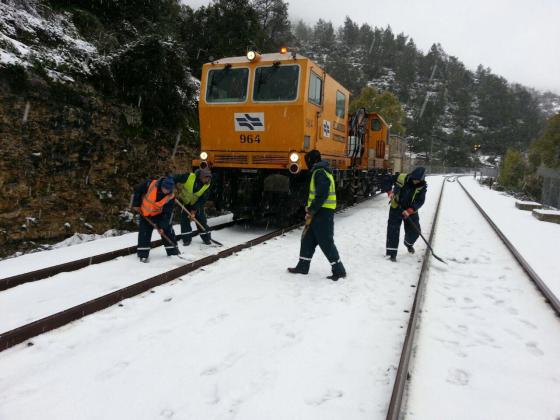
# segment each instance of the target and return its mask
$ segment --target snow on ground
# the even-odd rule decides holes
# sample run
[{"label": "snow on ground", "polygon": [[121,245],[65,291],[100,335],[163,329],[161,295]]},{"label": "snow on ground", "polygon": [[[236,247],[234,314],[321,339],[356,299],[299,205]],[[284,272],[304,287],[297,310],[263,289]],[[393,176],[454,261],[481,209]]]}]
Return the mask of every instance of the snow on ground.
[{"label": "snow on ground", "polygon": [[[109,252],[137,245],[138,232],[133,233],[76,244],[74,236],[62,242],[73,246],[65,247],[57,247],[53,249],[36,253],[25,254],[16,258],[10,258],[0,261],[0,278],[10,277],[30,271],[37,270],[55,265]],[[226,223],[232,220],[232,214],[221,216],[208,219],[209,226],[214,226],[222,223]],[[152,240],[159,239],[159,235],[155,232],[152,236]],[[174,226],[176,234],[180,232],[179,224]],[[194,223],[190,223],[194,230],[196,230]],[[220,236],[219,230],[216,234]]]},{"label": "snow on ground", "polygon": [[[186,247],[179,243],[182,259],[167,256],[163,246],[153,249],[150,253],[150,264],[140,264],[136,254],[117,258],[102,264],[95,264],[76,271],[62,273],[43,280],[28,283],[0,292],[0,306],[2,313],[0,320],[0,331],[7,331],[87,301],[139,282],[185,264],[184,258],[190,262],[220,252],[223,248],[204,245],[199,237],[195,237],[191,245]],[[243,243],[266,233],[265,228],[256,228],[240,225],[214,232],[213,236],[221,241],[226,248]],[[100,245],[105,241],[97,241]],[[20,308],[27,308],[23,312]]]},{"label": "snow on ground", "polygon": [[[430,265],[420,327],[417,334],[415,356],[412,368],[406,419],[560,419],[560,321],[493,231],[457,183],[446,183],[434,247],[449,259],[449,266],[434,264]],[[515,229],[528,235],[527,239],[532,239],[527,230],[533,219],[515,220],[506,205],[510,200],[496,193],[485,195],[484,208],[491,214],[500,214],[499,222],[505,227],[508,223],[513,224],[506,234]],[[543,249],[548,244],[545,237],[533,245]],[[478,190],[476,183],[470,183],[469,190]],[[533,235],[538,235],[541,231],[534,227]],[[521,215],[530,213],[514,209]]]},{"label": "snow on ground", "polygon": [[[292,275],[284,270],[297,262],[301,231],[295,231],[232,256],[110,308],[33,339],[33,346],[20,345],[0,353],[0,419],[142,419],[167,418],[190,419],[385,419],[414,291],[425,245],[419,240],[415,256],[400,251],[398,264],[383,259],[388,208],[386,196],[381,196],[336,215],[335,239],[349,276],[335,283],[325,279],[331,269],[319,249],[308,276]],[[448,267],[432,259],[421,327],[419,331],[407,416],[420,419],[552,418],[560,417],[560,322],[509,255],[456,183],[447,184],[434,246],[437,253],[451,262]],[[69,294],[82,294],[83,279],[95,272],[100,280],[111,275],[110,286],[120,287],[123,280],[142,274],[145,279],[168,265],[161,248],[153,251],[152,263],[145,265],[126,258],[75,272],[61,288]],[[0,321],[14,313],[28,315],[46,293],[48,279],[43,289],[0,303]],[[422,230],[428,233],[443,177],[430,177],[427,203],[421,211]],[[98,244],[105,252],[110,238],[69,248],[38,253],[9,260],[48,265],[54,252],[75,252],[71,249]],[[503,205],[500,193],[489,191],[495,197],[486,198],[486,211],[513,220],[513,212],[528,213]],[[537,232],[532,216],[513,222],[517,232]],[[559,234],[532,244],[544,248]],[[136,237],[132,235],[125,246],[134,245]],[[533,259],[534,268],[544,262]],[[542,261],[549,255],[541,249]],[[49,302],[53,309],[61,303]]]},{"label": "snow on ground", "polygon": [[[349,275],[336,283],[326,279],[331,267],[318,249],[308,276],[288,274],[285,268],[297,263],[301,231],[294,231],[206,267],[123,303],[33,339],[34,346],[19,345],[0,354],[0,419],[96,419],[105,418],[136,419],[174,418],[183,419],[381,419],[385,417],[408,317],[421,262],[422,243],[415,256],[401,252],[397,265],[384,259],[386,223],[388,212],[387,197],[380,196],[336,215],[335,240]],[[423,227],[428,232],[442,178],[431,178],[428,201],[422,212]],[[129,267],[122,267],[124,277]]]},{"label": "snow on ground", "polygon": [[479,184],[472,177],[462,177],[461,182],[473,197],[481,206],[493,221],[547,285],[556,296],[560,296],[560,272],[558,258],[558,245],[560,241],[560,224],[540,221],[533,216],[530,211],[525,211],[515,208],[516,199],[504,193],[497,192]]}]

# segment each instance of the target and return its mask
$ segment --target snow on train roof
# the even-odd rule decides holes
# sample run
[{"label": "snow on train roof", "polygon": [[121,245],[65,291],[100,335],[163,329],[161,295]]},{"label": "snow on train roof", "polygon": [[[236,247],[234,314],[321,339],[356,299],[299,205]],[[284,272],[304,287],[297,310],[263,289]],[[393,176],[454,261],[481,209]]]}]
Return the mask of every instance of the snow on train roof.
[{"label": "snow on train roof", "polygon": [[[291,52],[288,52],[284,54],[280,53],[276,53],[260,54],[260,60],[254,62],[256,63],[264,61],[293,61],[294,59]],[[224,64],[231,63],[229,64],[242,63],[250,63],[246,56],[239,56],[237,57],[229,57],[216,60],[211,62],[211,64]],[[295,59],[306,59],[308,58],[296,53]]]}]

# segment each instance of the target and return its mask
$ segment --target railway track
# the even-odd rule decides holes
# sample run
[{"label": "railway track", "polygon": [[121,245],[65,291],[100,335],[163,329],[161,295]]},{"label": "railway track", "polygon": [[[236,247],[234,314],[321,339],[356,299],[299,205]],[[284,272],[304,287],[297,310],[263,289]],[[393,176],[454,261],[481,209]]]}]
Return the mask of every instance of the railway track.
[{"label": "railway track", "polygon": [[[430,249],[426,249],[410,314],[409,321],[394,385],[386,418],[390,420],[396,420],[400,418],[403,407],[403,397],[409,376],[409,365],[419,318],[422,308],[422,304],[426,286],[427,269],[429,265]],[[524,258],[461,183],[458,177],[445,177],[446,180],[456,180],[466,194],[503,243],[526,274],[534,283],[546,302],[548,302],[558,316],[560,316],[560,302]],[[441,188],[428,242],[432,242],[436,231],[438,215],[446,181]]]},{"label": "railway track", "polygon": [[[279,229],[226,249],[214,254],[183,265],[120,289],[26,324],[0,334],[0,352],[41,334],[55,329],[86,316],[102,310],[114,305],[125,299],[141,294],[157,286],[164,284],[205,266],[209,265],[221,259],[226,258],[238,252],[279,236],[302,226],[303,222],[288,227]],[[123,255],[128,255],[135,252],[136,247],[129,247],[99,256],[84,258],[78,261],[72,262],[75,270],[94,264],[94,258],[98,258],[98,262],[105,262]],[[53,266],[43,270],[36,270],[52,275],[71,270],[62,270],[67,263],[57,266]],[[38,280],[36,271],[20,275],[20,284],[27,282]],[[222,228],[238,223],[238,221],[218,225]],[[357,201],[351,205],[359,204],[369,198],[365,198]],[[151,243],[155,246],[161,245],[161,240]],[[351,206],[341,208],[337,211],[343,211]],[[111,259],[107,254],[113,255]],[[119,255],[115,255],[118,251]]]},{"label": "railway track", "polygon": [[533,282],[539,291],[554,310],[560,317],[560,301],[548,287],[542,279],[528,263],[517,249],[492,220],[463,185],[458,177],[457,181],[463,190],[484,218],[496,233],[502,242],[509,250],[517,262]]},{"label": "railway track", "polygon": [[[6,290],[13,287],[23,284],[48,278],[61,273],[75,271],[84,268],[93,264],[97,264],[113,260],[119,257],[130,255],[136,253],[137,246],[131,246],[108,252],[87,257],[43,268],[24,273],[2,278],[0,278],[0,291]],[[226,228],[245,221],[245,218],[240,220],[232,221],[216,225],[211,227],[212,231]],[[162,246],[162,239],[151,241],[151,248]],[[193,232],[193,236],[199,235],[200,232],[197,230]]]}]

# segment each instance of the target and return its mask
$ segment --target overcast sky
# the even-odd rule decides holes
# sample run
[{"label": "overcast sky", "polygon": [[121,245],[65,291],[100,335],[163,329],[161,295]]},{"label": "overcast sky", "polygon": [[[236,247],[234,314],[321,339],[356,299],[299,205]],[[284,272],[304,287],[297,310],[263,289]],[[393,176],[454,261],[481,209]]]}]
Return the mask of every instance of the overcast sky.
[{"label": "overcast sky", "polygon": [[[434,42],[439,42],[447,53],[457,57],[470,69],[474,71],[479,63],[492,69],[493,73],[503,76],[510,82],[516,82],[542,90],[551,90],[560,95],[560,0],[462,0],[391,0],[387,1],[371,0],[290,0],[289,5],[290,19],[294,22],[301,19],[313,25],[319,18],[332,21],[336,28],[343,23],[346,15],[358,24],[367,23],[372,26],[385,27],[390,24],[394,33],[403,33],[413,38],[418,48],[426,53]],[[208,4],[209,0],[182,0],[192,7]]]}]

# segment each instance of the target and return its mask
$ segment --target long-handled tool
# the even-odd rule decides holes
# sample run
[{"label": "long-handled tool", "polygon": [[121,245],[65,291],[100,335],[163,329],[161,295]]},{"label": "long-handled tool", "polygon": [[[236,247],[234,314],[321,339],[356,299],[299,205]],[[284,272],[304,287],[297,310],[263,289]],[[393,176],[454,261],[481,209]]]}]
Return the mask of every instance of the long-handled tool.
[{"label": "long-handled tool", "polygon": [[310,227],[312,220],[312,215],[305,220],[305,225],[303,230],[302,233],[301,239],[303,240],[303,239],[307,233]]},{"label": "long-handled tool", "polygon": [[404,220],[406,220],[420,236],[424,241],[430,250],[433,256],[438,260],[446,264],[448,263],[435,254],[433,249],[430,244],[423,235],[420,230],[418,226],[408,217]]},{"label": "long-handled tool", "polygon": [[[202,230],[202,233],[210,235],[210,231],[205,228],[192,214],[179,200],[175,199],[175,203],[184,211],[185,211],[189,218],[195,222],[197,224],[198,228]],[[210,241],[220,246],[223,246],[223,244],[211,238],[210,237]]]},{"label": "long-handled tool", "polygon": [[140,213],[137,213],[155,229],[159,232],[162,237],[163,238],[169,243],[176,247],[177,247],[177,243],[169,238],[161,228],[155,224],[152,220],[145,216]]}]

